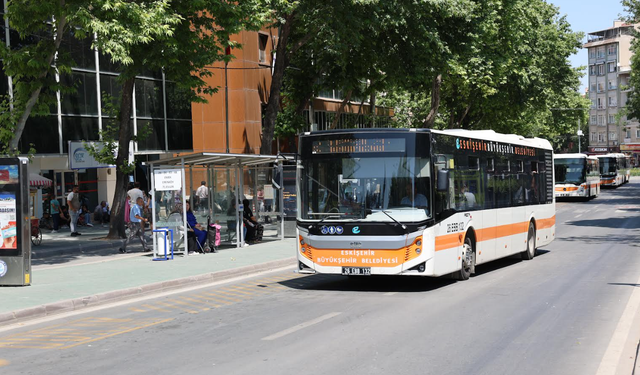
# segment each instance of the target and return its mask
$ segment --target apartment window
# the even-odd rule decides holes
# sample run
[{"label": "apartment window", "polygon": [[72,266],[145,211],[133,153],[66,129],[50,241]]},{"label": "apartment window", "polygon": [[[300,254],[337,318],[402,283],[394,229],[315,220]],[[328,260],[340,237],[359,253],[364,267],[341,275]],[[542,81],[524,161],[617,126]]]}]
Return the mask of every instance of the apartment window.
[{"label": "apartment window", "polygon": [[631,131],[632,130],[628,129],[627,128],[625,138],[631,138]]},{"label": "apartment window", "polygon": [[614,62],[611,62],[607,63],[607,71],[610,73],[616,72],[617,68],[616,63]]},{"label": "apartment window", "polygon": [[609,135],[609,140],[617,140],[617,134],[614,132],[610,132]]},{"label": "apartment window", "polygon": [[617,89],[617,85],[615,80],[609,80],[608,83],[608,89],[611,90]]},{"label": "apartment window", "polygon": [[596,74],[596,67],[595,65],[591,65],[589,68],[589,73],[591,76],[595,76]]},{"label": "apartment window", "polygon": [[599,93],[604,92],[604,86],[603,82],[599,82],[597,85],[597,92]]},{"label": "apartment window", "polygon": [[614,55],[616,55],[617,51],[617,46],[614,44],[609,44],[607,48],[607,53],[609,56]]},{"label": "apartment window", "polygon": [[636,138],[640,138],[640,128],[638,129],[636,129]]},{"label": "apartment window", "polygon": [[605,121],[604,123],[605,118],[604,115],[598,115],[597,121],[598,123],[598,125],[605,125]]},{"label": "apartment window", "polygon": [[603,133],[598,133],[598,142],[604,142],[605,134]]},{"label": "apartment window", "polygon": [[605,75],[605,65],[603,64],[599,64],[601,65],[597,65],[598,71],[598,75]]},{"label": "apartment window", "polygon": [[595,115],[591,115],[590,120],[590,124],[592,125],[596,125],[597,123],[597,116]]},{"label": "apartment window", "polygon": [[597,133],[595,132],[591,132],[591,135],[590,140],[595,142],[597,139]]},{"label": "apartment window", "polygon": [[609,107],[615,107],[617,106],[617,102],[616,97],[612,96],[609,96],[608,99],[608,103]]},{"label": "apartment window", "polygon": [[259,62],[261,63],[265,63],[266,61],[266,52],[268,41],[268,35],[262,34],[258,34],[259,44]]},{"label": "apartment window", "polygon": [[597,108],[600,109],[604,109],[604,99],[600,97],[598,98],[597,99]]},{"label": "apartment window", "polygon": [[596,57],[596,49],[594,48],[589,48],[589,58],[591,59]]},{"label": "apartment window", "polygon": [[608,123],[610,124],[614,124],[615,122],[615,115],[610,114],[608,117]]},{"label": "apartment window", "polygon": [[604,58],[605,56],[605,48],[603,47],[599,47],[597,50],[597,57],[600,58]]}]

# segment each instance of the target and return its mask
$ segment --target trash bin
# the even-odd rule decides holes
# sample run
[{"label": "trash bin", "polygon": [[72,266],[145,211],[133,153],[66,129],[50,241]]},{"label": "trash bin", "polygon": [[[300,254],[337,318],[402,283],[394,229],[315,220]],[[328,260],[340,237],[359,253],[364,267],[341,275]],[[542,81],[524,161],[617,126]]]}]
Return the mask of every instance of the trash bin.
[{"label": "trash bin", "polygon": [[32,280],[31,273],[31,226],[29,212],[29,195],[28,158],[0,158],[0,231],[2,238],[0,246],[0,286],[23,286],[30,285]]}]

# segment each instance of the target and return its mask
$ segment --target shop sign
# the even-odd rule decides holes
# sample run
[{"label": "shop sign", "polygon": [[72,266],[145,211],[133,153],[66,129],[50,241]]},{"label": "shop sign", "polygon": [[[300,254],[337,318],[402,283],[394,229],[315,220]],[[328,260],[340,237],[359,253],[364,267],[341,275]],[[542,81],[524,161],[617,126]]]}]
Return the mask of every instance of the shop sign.
[{"label": "shop sign", "polygon": [[[87,145],[94,146],[97,150],[101,150],[104,146],[104,142],[93,142],[73,141],[69,141],[69,168],[73,170],[103,168],[112,168],[116,166],[99,162],[87,151]],[[134,161],[134,143],[130,141],[128,161],[131,165]],[[117,158],[117,149],[115,155]]]},{"label": "shop sign", "polygon": [[621,151],[640,151],[640,144],[621,144],[620,147]]},{"label": "shop sign", "polygon": [[173,191],[180,190],[182,186],[182,177],[181,170],[177,169],[168,169],[166,170],[156,170],[153,172],[154,176],[154,184],[155,190],[160,191]]},{"label": "shop sign", "polygon": [[592,150],[592,152],[608,152],[608,148],[604,147],[593,147]]}]

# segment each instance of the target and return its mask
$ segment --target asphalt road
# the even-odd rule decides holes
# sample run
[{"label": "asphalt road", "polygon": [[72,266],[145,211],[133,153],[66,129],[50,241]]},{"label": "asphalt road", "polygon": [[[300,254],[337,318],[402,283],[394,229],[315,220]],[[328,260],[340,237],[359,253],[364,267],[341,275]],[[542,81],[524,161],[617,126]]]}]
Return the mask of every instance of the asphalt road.
[{"label": "asphalt road", "polygon": [[[640,179],[615,190],[603,190],[601,196],[589,202],[562,202],[557,204],[557,239],[530,262],[506,258],[477,268],[478,274],[463,283],[445,279],[363,277],[350,279],[340,276],[302,276],[289,271],[148,299],[0,332],[0,374],[13,374],[361,374],[595,374],[611,351],[615,336],[630,342],[640,337],[640,327],[623,325],[636,317],[632,295],[640,280]],[[613,350],[615,363],[620,356]]]}]

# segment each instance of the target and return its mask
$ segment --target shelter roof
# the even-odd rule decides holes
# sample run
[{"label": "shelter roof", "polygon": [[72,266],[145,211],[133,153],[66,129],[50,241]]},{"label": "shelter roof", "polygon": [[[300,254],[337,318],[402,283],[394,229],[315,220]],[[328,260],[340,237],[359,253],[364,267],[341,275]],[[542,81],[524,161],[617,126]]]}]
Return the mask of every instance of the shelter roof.
[{"label": "shelter roof", "polygon": [[183,161],[185,166],[206,166],[210,165],[219,166],[257,166],[277,162],[278,158],[276,155],[237,154],[217,153],[204,153],[188,154],[165,159],[150,161],[145,163],[154,166],[182,165]]}]

